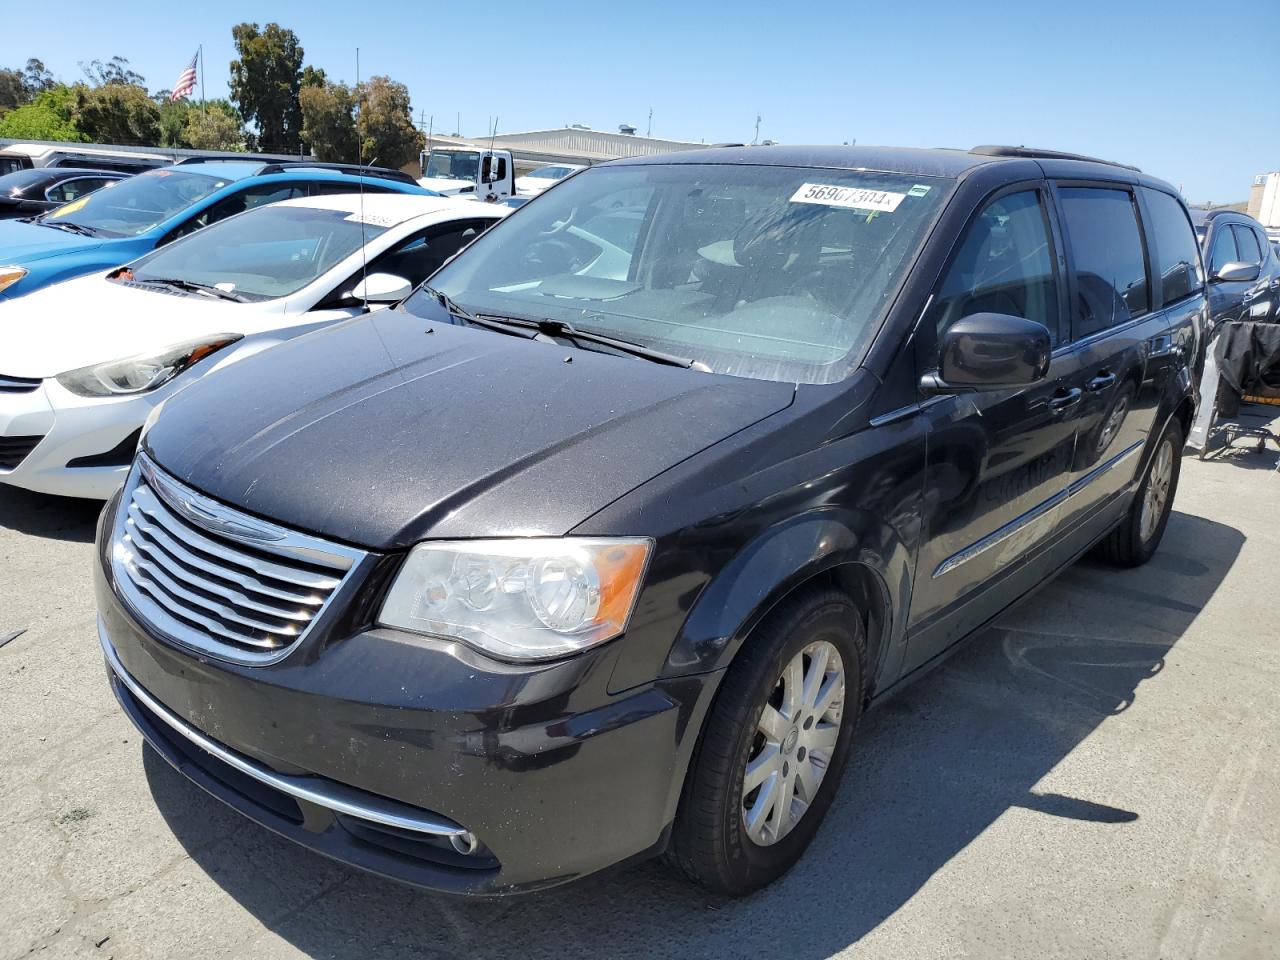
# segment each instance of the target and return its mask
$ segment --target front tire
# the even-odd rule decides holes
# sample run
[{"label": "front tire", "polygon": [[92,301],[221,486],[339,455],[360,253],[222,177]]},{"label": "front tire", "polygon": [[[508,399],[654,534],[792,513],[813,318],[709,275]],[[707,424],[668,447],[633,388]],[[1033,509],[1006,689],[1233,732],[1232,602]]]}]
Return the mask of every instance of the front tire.
[{"label": "front tire", "polygon": [[719,893],[740,896],[773,882],[797,861],[815,835],[838,787],[862,707],[866,667],[866,643],[860,613],[845,594],[826,588],[804,593],[781,603],[753,633],[725,676],[691,764],[672,836],[670,858],[694,881]]},{"label": "front tire", "polygon": [[1175,417],[1169,421],[1154,450],[1142,482],[1124,519],[1099,545],[1099,551],[1104,558],[1118,566],[1135,567],[1144,564],[1154,555],[1162,538],[1170,516],[1179,478],[1181,453],[1184,443],[1183,427],[1179,419]]}]

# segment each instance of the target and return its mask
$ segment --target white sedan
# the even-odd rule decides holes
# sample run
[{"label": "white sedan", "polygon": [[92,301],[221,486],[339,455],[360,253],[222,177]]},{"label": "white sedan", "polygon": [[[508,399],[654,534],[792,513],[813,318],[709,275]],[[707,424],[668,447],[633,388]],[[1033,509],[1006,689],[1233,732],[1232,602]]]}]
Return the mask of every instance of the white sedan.
[{"label": "white sedan", "polygon": [[217,369],[290,338],[400,300],[468,242],[509,211],[504,207],[446,198],[347,194],[292,200],[248,211],[160,248],[126,266],[60,283],[0,306],[0,482],[50,494],[101,499],[109,498],[126,476],[144,421],[165,398]]},{"label": "white sedan", "polygon": [[554,164],[535,169],[529,173],[515,179],[514,184],[518,195],[527,196],[536,196],[574,172],[585,168],[581,165],[567,164]]}]

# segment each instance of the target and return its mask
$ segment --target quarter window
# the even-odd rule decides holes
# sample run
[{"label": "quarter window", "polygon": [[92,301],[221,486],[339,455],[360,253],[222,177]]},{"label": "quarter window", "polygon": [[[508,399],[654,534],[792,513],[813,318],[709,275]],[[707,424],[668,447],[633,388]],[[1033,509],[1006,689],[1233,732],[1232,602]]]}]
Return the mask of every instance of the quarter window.
[{"label": "quarter window", "polygon": [[939,335],[952,324],[966,316],[984,312],[1009,314],[1045,324],[1056,344],[1059,334],[1059,296],[1048,224],[1038,190],[1029,190],[1004,196],[990,203],[969,226],[964,240],[939,287],[932,310]]},{"label": "quarter window", "polygon": [[1210,260],[1210,270],[1215,274],[1229,263],[1236,262],[1240,259],[1234,234],[1229,225],[1221,224],[1215,232]]},{"label": "quarter window", "polygon": [[1076,278],[1076,298],[1072,324],[1073,338],[1080,339],[1124,323],[1149,312],[1150,304],[1144,249],[1132,196],[1127,191],[1105,188],[1067,187],[1060,191],[1065,228],[1074,259]]},{"label": "quarter window", "polygon": [[1203,288],[1198,243],[1187,215],[1179,201],[1169,194],[1147,188],[1142,188],[1148,215],[1146,225],[1155,242],[1156,270],[1160,277],[1161,306],[1169,305]]},{"label": "quarter window", "polygon": [[1249,226],[1237,224],[1233,226],[1240,261],[1252,265],[1261,263],[1261,250],[1255,233]]}]

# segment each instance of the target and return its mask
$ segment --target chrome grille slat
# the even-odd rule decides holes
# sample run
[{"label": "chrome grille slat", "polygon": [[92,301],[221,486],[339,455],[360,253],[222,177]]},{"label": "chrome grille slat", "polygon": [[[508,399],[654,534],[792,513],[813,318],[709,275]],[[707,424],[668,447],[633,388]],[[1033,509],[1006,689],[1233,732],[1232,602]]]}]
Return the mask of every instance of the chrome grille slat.
[{"label": "chrome grille slat", "polygon": [[218,589],[233,589],[232,584],[261,596],[308,607],[318,607],[323,603],[324,595],[313,592],[309,594],[296,594],[267,585],[248,574],[243,574],[227,568],[209,569],[211,558],[199,556],[171,537],[163,528],[147,519],[135,502],[130,505],[128,520],[131,532],[136,530],[146,539],[156,544],[188,568],[204,569],[224,583],[218,584]]},{"label": "chrome grille slat", "polygon": [[361,551],[315,538],[255,518],[208,498],[159,470],[145,454],[140,454],[128,478],[116,516],[111,557],[117,591],[141,621],[164,638],[222,659],[252,665],[271,663],[286,655],[302,641],[366,555]]},{"label": "chrome grille slat", "polygon": [[135,492],[134,504],[147,516],[168,530],[177,530],[194,547],[212,555],[221,562],[245,568],[254,573],[284,583],[291,584],[311,590],[330,590],[337,586],[339,579],[291,569],[285,566],[240,553],[232,546],[225,546],[191,529],[190,525],[165,508],[155,493],[145,486],[140,486]]},{"label": "chrome grille slat", "polygon": [[[214,620],[192,611],[184,610],[178,619],[187,619],[197,623],[229,642],[237,644],[248,643],[252,646],[259,647],[269,646],[261,640],[253,639],[247,639],[238,634],[229,631]],[[161,604],[169,605],[172,601],[165,593],[148,580],[135,580],[134,582]]]},{"label": "chrome grille slat", "polygon": [[191,604],[197,609],[205,609],[225,621],[267,634],[280,633],[291,639],[297,634],[296,624],[280,629],[274,625],[239,612],[227,605],[210,599],[183,587],[177,583],[154,562],[140,557],[135,553],[130,566],[139,571],[172,597]]}]

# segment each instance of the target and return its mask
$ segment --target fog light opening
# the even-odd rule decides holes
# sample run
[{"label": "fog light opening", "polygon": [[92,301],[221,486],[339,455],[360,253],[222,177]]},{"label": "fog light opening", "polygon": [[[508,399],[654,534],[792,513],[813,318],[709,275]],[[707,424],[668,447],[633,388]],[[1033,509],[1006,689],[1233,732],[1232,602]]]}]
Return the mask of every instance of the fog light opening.
[{"label": "fog light opening", "polygon": [[458,853],[468,857],[475,854],[479,847],[478,839],[470,831],[459,835],[451,835],[449,838],[451,844]]}]

